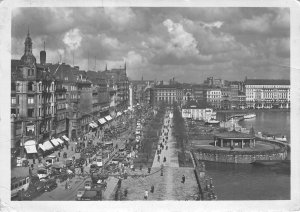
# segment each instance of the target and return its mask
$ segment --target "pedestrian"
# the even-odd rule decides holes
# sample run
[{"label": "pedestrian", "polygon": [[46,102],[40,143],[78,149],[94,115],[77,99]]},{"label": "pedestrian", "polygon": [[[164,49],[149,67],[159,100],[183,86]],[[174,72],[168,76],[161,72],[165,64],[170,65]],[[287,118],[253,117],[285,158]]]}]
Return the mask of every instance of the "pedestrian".
[{"label": "pedestrian", "polygon": [[164,157],[163,161],[166,162],[166,157]]},{"label": "pedestrian", "polygon": [[160,162],[160,156],[158,154],[158,162]]},{"label": "pedestrian", "polygon": [[81,174],[85,173],[84,172],[84,169],[81,165]]},{"label": "pedestrian", "polygon": [[148,190],[145,190],[144,199],[147,200],[148,198]]},{"label": "pedestrian", "polygon": [[151,188],[150,192],[153,193],[154,193],[154,185],[152,185]]},{"label": "pedestrian", "polygon": [[59,150],[58,155],[59,158],[61,154]]},{"label": "pedestrian", "polygon": [[33,164],[35,164],[35,157],[33,157]]},{"label": "pedestrian", "polygon": [[168,146],[166,146],[166,150],[168,150]]},{"label": "pedestrian", "polygon": [[185,181],[185,175],[182,176],[182,181],[181,181],[184,185]]},{"label": "pedestrian", "polygon": [[32,171],[30,167],[29,168],[29,176],[32,176]]},{"label": "pedestrian", "polygon": [[87,159],[85,165],[86,163],[86,167],[88,164],[87,163]]}]

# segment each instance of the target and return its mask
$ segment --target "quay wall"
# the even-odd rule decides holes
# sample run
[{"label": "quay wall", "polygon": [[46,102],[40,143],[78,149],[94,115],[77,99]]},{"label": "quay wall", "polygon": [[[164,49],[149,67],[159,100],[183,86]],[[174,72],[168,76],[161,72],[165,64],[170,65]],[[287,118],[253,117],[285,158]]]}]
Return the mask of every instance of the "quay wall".
[{"label": "quay wall", "polygon": [[195,157],[199,160],[218,162],[231,163],[251,163],[257,160],[285,160],[287,157],[287,148],[285,145],[277,144],[281,148],[273,150],[257,151],[241,151],[227,150],[229,151],[223,150],[217,150],[199,149],[195,150]]}]

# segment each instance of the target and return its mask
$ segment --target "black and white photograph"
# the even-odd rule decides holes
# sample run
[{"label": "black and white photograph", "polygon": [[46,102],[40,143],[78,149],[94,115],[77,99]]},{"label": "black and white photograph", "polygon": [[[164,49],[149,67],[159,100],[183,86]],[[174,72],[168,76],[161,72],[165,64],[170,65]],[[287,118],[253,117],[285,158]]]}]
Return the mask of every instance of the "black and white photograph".
[{"label": "black and white photograph", "polygon": [[[151,205],[171,201],[194,207],[193,212],[203,202],[212,205],[221,203],[264,202],[274,210],[277,203],[282,210],[299,210],[299,205],[294,200],[299,200],[299,194],[293,195],[293,190],[300,180],[294,179],[292,173],[299,177],[298,137],[296,128],[299,112],[299,90],[296,85],[300,64],[291,62],[299,59],[299,37],[300,25],[295,23],[297,0],[286,4],[259,6],[252,4],[235,5],[193,6],[190,1],[184,1],[182,6],[163,5],[147,6],[139,5],[107,4],[99,2],[95,5],[37,5],[26,3],[10,6],[9,44],[10,52],[5,61],[10,69],[1,70],[1,78],[6,85],[7,109],[1,108],[1,125],[7,125],[0,142],[5,144],[6,159],[4,163],[9,184],[4,186],[9,198],[7,203],[2,199],[1,207],[9,211],[37,211],[39,205],[50,211],[70,211],[57,206],[66,202],[68,208],[79,204],[78,211],[89,211],[82,202],[93,201],[93,210],[99,210],[102,204],[114,205],[122,201],[132,206],[136,203],[142,206],[134,211],[151,210]],[[183,211],[185,207],[177,208],[164,205],[160,211]],[[248,209],[240,203],[239,211]],[[131,211],[129,206],[122,210]],[[28,205],[22,210],[23,203]]]}]

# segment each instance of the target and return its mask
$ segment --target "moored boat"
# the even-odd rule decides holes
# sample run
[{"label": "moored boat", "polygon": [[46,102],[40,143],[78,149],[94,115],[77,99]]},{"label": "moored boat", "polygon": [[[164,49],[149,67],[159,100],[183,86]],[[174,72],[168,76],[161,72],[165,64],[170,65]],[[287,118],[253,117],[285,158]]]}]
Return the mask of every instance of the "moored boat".
[{"label": "moored boat", "polygon": [[256,117],[256,114],[252,113],[253,114],[248,114],[244,115],[244,119],[250,119]]},{"label": "moored boat", "polygon": [[284,163],[284,160],[257,160],[253,162],[250,164],[257,165],[264,165],[268,166],[269,165],[273,165],[281,163]]}]

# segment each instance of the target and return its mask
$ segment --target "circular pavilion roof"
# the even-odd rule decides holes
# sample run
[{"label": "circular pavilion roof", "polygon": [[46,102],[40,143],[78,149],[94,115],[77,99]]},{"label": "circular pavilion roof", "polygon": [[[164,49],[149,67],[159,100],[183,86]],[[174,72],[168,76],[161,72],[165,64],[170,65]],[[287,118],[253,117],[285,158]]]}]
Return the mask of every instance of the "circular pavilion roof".
[{"label": "circular pavilion roof", "polygon": [[214,135],[218,138],[229,139],[252,139],[256,137],[253,135],[248,134],[239,132],[237,131],[227,131],[229,132],[225,132]]}]

